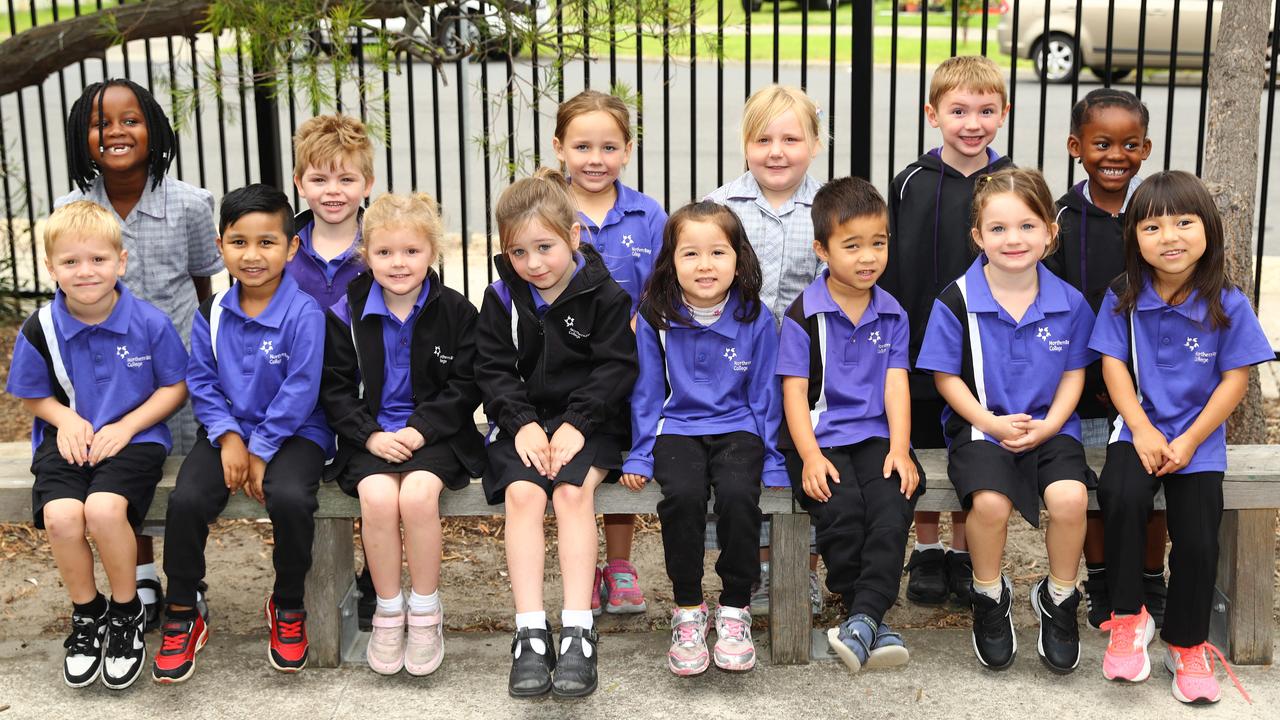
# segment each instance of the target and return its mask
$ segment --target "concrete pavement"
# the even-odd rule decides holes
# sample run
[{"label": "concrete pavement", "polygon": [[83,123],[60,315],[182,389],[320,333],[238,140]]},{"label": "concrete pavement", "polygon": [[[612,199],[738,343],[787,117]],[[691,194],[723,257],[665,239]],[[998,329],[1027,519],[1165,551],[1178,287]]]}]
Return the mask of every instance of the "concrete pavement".
[{"label": "concrete pavement", "polygon": [[505,694],[509,640],[508,634],[450,633],[444,666],[431,678],[379,677],[364,667],[350,666],[332,670],[309,669],[297,676],[281,676],[266,665],[266,635],[214,635],[200,658],[197,675],[181,686],[159,687],[144,679],[120,694],[96,685],[79,691],[64,687],[58,676],[62,638],[46,637],[28,644],[0,641],[0,705],[7,705],[0,718],[229,718],[393,718],[568,717],[825,718],[830,717],[1037,718],[1180,718],[1207,711],[1220,718],[1274,718],[1280,695],[1275,668],[1243,667],[1235,669],[1255,703],[1248,706],[1219,668],[1223,700],[1214,710],[1183,707],[1170,696],[1168,674],[1158,666],[1144,685],[1106,683],[1099,672],[1104,636],[1086,629],[1084,658],[1077,672],[1064,678],[1049,673],[1036,656],[1034,633],[1019,631],[1020,656],[1008,672],[990,672],[977,665],[965,630],[909,630],[903,634],[915,657],[906,669],[851,675],[836,661],[781,668],[763,663],[753,673],[733,675],[712,669],[703,677],[679,679],[665,670],[666,633],[613,634],[601,640],[602,684],[594,697],[576,701],[515,701]]}]

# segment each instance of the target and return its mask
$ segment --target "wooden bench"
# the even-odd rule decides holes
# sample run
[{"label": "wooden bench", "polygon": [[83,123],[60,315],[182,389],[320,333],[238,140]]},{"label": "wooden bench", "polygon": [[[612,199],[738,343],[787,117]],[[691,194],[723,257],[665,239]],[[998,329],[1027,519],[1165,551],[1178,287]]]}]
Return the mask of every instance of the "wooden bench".
[{"label": "wooden bench", "polygon": [[[1213,640],[1241,664],[1270,664],[1272,652],[1276,509],[1280,504],[1280,446],[1241,446],[1228,448],[1229,472],[1225,479],[1218,589],[1213,618]],[[335,667],[359,636],[354,615],[353,559],[353,520],[359,516],[359,504],[330,483],[321,487],[311,572],[307,579],[308,629],[314,666]],[[772,663],[799,664],[809,662],[812,639],[808,577],[808,516],[795,505],[788,490],[766,488],[759,503],[762,511],[772,517],[770,651]],[[29,443],[0,443],[0,522],[29,522],[31,518]],[[945,451],[919,451],[930,489],[919,501],[919,511],[952,511],[961,509],[946,475]],[[615,485],[602,486],[596,493],[597,513],[654,513],[661,493],[653,482],[637,494]],[[441,511],[444,516],[484,516],[501,514],[501,508],[486,504],[478,482],[471,487],[442,495]],[[162,521],[181,459],[171,457],[147,518]],[[222,515],[227,518],[265,518],[264,507],[238,493]],[[1089,450],[1090,465],[1100,470],[1105,450]],[[1157,507],[1163,507],[1163,497],[1157,496]]]}]

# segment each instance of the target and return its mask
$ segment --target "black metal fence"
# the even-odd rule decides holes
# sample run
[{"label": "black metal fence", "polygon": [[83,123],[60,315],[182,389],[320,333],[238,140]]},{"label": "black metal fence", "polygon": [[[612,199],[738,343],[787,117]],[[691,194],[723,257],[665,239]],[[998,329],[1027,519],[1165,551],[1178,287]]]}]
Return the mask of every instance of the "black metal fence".
[{"label": "black metal fence", "polygon": [[[923,114],[931,69],[945,56],[970,53],[989,55],[1007,69],[1011,113],[994,147],[1022,164],[1040,166],[1056,193],[1077,179],[1065,150],[1068,109],[1090,86],[1116,83],[1125,69],[1133,72],[1126,85],[1150,105],[1155,149],[1147,166],[1202,171],[1214,13],[1221,0],[1141,0],[1136,61],[1130,69],[1112,61],[1118,35],[1134,29],[1114,0],[1074,3],[1074,21],[1063,24],[1050,0],[945,0],[936,3],[836,0],[780,0],[746,13],[753,0],[706,0],[687,0],[691,24],[680,32],[697,39],[677,54],[669,33],[619,27],[611,0],[605,25],[582,37],[588,19],[568,19],[557,0],[549,0],[556,42],[515,57],[434,65],[407,61],[385,70],[366,62],[358,39],[352,72],[334,81],[332,102],[317,109],[300,97],[290,62],[278,100],[252,86],[249,64],[231,35],[133,41],[113,49],[103,58],[71,64],[41,83],[0,98],[0,184],[5,222],[3,283],[22,296],[39,296],[52,289],[41,276],[35,230],[57,197],[71,190],[64,154],[66,113],[84,85],[109,76],[125,76],[147,86],[173,115],[189,100],[173,175],[220,195],[248,182],[290,183],[293,129],[315,111],[345,111],[380,126],[389,140],[377,152],[375,193],[416,189],[432,192],[443,206],[447,227],[462,239],[445,264],[453,283],[473,297],[490,280],[493,245],[492,201],[507,182],[539,163],[554,163],[549,137],[556,104],[584,87],[621,88],[635,101],[636,147],[622,180],[672,207],[706,194],[743,171],[738,130],[743,99],[769,82],[802,86],[820,104],[828,137],[810,172],[820,179],[849,174],[867,176],[884,190],[896,171],[925,150],[929,134]],[[1268,81],[1258,100],[1264,102],[1257,221],[1257,255],[1264,254],[1268,220],[1280,212],[1270,187],[1273,158],[1276,64],[1270,63]],[[66,18],[67,5],[7,0],[8,30],[13,35],[24,13],[32,25]],[[1089,13],[1105,13],[1105,59],[1085,71],[1081,38],[1091,22]],[[1040,24],[1033,58],[1002,52],[1000,37],[1018,38]],[[1197,14],[1208,18],[1191,54],[1179,21]],[[576,41],[591,56],[553,70],[556,53]],[[1062,84],[1049,81],[1063,48],[1075,51]],[[1273,10],[1269,57],[1277,57],[1280,13]],[[103,3],[74,0],[70,14],[96,12]],[[1158,20],[1155,10],[1171,11],[1171,24]],[[386,90],[372,95],[362,90],[372,84]],[[213,76],[192,71],[213,64]]]}]

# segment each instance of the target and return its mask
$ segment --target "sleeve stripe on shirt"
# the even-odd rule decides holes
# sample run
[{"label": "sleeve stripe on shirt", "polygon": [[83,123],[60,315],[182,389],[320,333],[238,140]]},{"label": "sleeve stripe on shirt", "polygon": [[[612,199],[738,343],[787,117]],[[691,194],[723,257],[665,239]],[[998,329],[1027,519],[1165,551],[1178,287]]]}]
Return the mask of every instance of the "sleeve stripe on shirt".
[{"label": "sleeve stripe on shirt", "polygon": [[[968,310],[967,285],[965,274],[957,279],[956,284],[965,303],[968,338],[973,371],[974,385],[979,403],[984,409],[988,407],[988,403],[985,388],[985,377],[983,355],[977,315]],[[971,440],[976,441],[984,440],[984,434],[975,426],[971,425]]]},{"label": "sleeve stripe on shirt", "polygon": [[[1138,371],[1138,349],[1136,341],[1136,330],[1132,310],[1128,317],[1131,360],[1131,368],[1137,400],[1140,406],[1143,401]],[[1123,417],[1118,414],[1114,423],[1113,430],[1107,443],[1113,443],[1118,441],[1124,425]]]},{"label": "sleeve stripe on shirt", "polygon": [[54,323],[52,302],[40,308],[38,312],[39,320],[56,378],[67,397],[71,408],[75,411],[75,390],[69,378],[62,356]]},{"label": "sleeve stripe on shirt", "polygon": [[826,313],[819,313],[817,325],[818,326],[817,341],[818,345],[817,352],[824,369],[823,377],[820,381],[818,398],[810,414],[812,427],[816,431],[821,416],[827,409],[827,401],[825,393],[825,383],[826,379],[825,366],[825,352],[827,344],[827,322]]}]

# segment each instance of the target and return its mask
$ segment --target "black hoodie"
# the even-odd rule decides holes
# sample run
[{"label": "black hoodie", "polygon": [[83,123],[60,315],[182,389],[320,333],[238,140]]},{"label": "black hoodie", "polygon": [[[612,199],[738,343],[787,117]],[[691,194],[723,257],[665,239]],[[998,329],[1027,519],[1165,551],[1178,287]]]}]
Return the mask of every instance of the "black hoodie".
[{"label": "black hoodie", "polygon": [[[972,198],[976,182],[982,176],[1013,165],[1008,157],[996,157],[983,169],[967,177],[942,161],[939,149],[928,152],[902,170],[892,181],[888,200],[890,232],[889,257],[879,285],[897,300],[907,312],[910,329],[909,359],[914,369],[934,300],[949,283],[964,274],[976,255],[970,240]],[[912,371],[911,377],[911,398],[937,398],[937,393],[931,375]],[[989,157],[995,153],[988,148]]]},{"label": "black hoodie", "polygon": [[[428,271],[429,291],[414,321],[410,351],[410,381],[415,407],[406,424],[420,431],[427,443],[446,442],[473,478],[481,476],[485,463],[483,437],[475,427],[474,412],[480,401],[480,392],[475,380],[477,311],[464,296],[443,284],[434,270]],[[350,282],[346,296],[326,312],[325,362],[320,398],[330,425],[338,435],[338,451],[335,460],[326,470],[326,479],[337,478],[354,452],[364,449],[370,435],[382,429],[376,419],[381,408],[385,361],[382,316],[363,317],[366,302],[374,285],[372,274],[364,273]]]},{"label": "black hoodie", "polygon": [[[1116,278],[1124,273],[1123,213],[1114,215],[1094,205],[1083,196],[1085,180],[1068,191],[1057,201],[1058,247],[1054,254],[1045,259],[1045,266],[1081,292],[1096,314],[1108,288]],[[1077,412],[1081,418],[1108,418],[1111,411],[1101,373],[1100,362],[1095,362],[1086,369],[1086,384]]]},{"label": "black hoodie", "polygon": [[551,423],[561,418],[589,437],[596,432],[628,437],[630,417],[628,402],[638,371],[636,344],[630,325],[631,298],[611,277],[600,255],[593,247],[583,244],[579,251],[586,262],[542,316],[537,313],[528,283],[518,276],[503,253],[493,258],[500,279],[486,289],[480,314],[477,337],[476,377],[483,397],[485,413],[493,427],[512,437],[528,422]]}]

